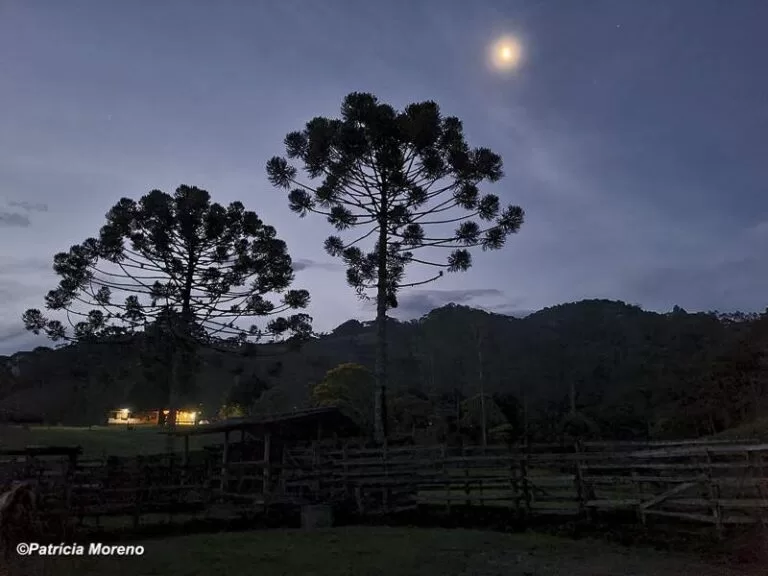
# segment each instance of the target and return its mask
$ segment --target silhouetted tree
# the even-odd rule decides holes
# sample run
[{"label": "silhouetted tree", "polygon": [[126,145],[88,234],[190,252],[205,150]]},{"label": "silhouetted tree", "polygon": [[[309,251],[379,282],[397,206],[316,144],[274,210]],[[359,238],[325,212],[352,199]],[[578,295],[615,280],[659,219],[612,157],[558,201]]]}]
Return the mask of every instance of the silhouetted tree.
[{"label": "silhouetted tree", "polygon": [[240,406],[245,414],[250,415],[253,407],[265,391],[270,388],[269,384],[255,373],[244,377],[241,373],[231,388],[227,398],[227,405],[235,405]]},{"label": "silhouetted tree", "polygon": [[[278,239],[274,228],[263,223],[254,212],[246,211],[239,201],[225,207],[211,201],[208,191],[181,185],[172,196],[155,189],[137,201],[123,197],[109,212],[97,238],[91,238],[54,257],[54,271],[62,278],[57,288],[49,292],[45,299],[46,308],[52,312],[66,315],[71,331],[58,319],[45,317],[38,309],[29,309],[22,315],[26,328],[37,334],[43,331],[51,340],[97,341],[120,341],[152,325],[165,346],[157,351],[163,361],[168,362],[171,372],[168,394],[169,426],[175,425],[179,386],[191,375],[183,366],[199,345],[216,346],[227,340],[234,345],[291,335],[307,335],[310,330],[310,318],[301,312],[284,318],[276,315],[307,306],[309,299],[307,290],[288,290],[294,278],[291,260],[284,242]],[[242,326],[243,320],[275,315],[264,328]],[[283,295],[277,305],[269,298],[273,293]]]},{"label": "silhouetted tree", "polygon": [[487,430],[508,423],[503,412],[490,395],[483,398],[480,393],[467,399],[462,402],[462,413],[460,423],[462,431],[475,441],[479,441],[480,445],[487,446]]},{"label": "silhouetted tree", "polygon": [[425,428],[429,426],[430,419],[433,415],[433,408],[430,402],[424,395],[417,391],[409,391],[404,394],[396,396],[392,402],[392,419],[398,429],[398,433],[411,434],[415,434],[416,428]]},{"label": "silhouetted tree", "polygon": [[[375,428],[378,439],[386,438],[387,335],[386,312],[397,305],[397,292],[404,287],[423,284],[439,278],[445,269],[452,272],[467,270],[472,263],[469,248],[500,249],[508,236],[517,231],[523,222],[523,210],[516,205],[501,209],[499,198],[492,194],[481,196],[478,185],[485,181],[496,182],[503,177],[501,157],[486,148],[471,149],[465,141],[461,121],[454,117],[442,117],[435,102],[414,103],[399,112],[370,94],[352,93],[343,100],[340,119],[317,117],[308,122],[304,130],[289,133],[284,141],[288,158],[299,160],[310,181],[298,181],[298,170],[284,158],[274,157],[267,164],[268,177],[275,187],[289,190],[290,208],[302,217],[309,213],[321,214],[339,231],[358,229],[361,233],[347,242],[333,235],[324,242],[327,253],[343,259],[347,267],[347,281],[365,299],[370,289],[375,290],[377,330]],[[404,283],[406,266],[412,262],[439,269],[435,276],[416,282]],[[415,256],[416,251],[439,248],[450,250],[448,257],[439,261]]]},{"label": "silhouetted tree", "polygon": [[328,371],[322,381],[311,389],[311,398],[314,406],[337,406],[346,412],[366,431],[371,429],[373,416],[372,391],[374,387],[373,376],[367,368],[358,364],[350,363],[344,363]]}]

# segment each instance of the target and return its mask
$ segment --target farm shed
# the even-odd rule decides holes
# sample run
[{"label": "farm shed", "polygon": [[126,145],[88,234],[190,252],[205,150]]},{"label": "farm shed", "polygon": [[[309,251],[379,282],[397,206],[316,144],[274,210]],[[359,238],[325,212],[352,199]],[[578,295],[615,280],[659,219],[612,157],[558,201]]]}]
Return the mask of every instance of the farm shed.
[{"label": "farm shed", "polygon": [[189,463],[189,436],[218,434],[224,438],[222,444],[208,449],[213,455],[219,474],[215,474],[222,495],[239,497],[246,496],[267,500],[267,497],[284,496],[283,490],[279,490],[276,481],[285,467],[289,448],[324,441],[360,436],[360,426],[336,407],[323,407],[276,414],[267,414],[256,417],[228,419],[222,422],[168,432],[184,439],[184,462]]}]

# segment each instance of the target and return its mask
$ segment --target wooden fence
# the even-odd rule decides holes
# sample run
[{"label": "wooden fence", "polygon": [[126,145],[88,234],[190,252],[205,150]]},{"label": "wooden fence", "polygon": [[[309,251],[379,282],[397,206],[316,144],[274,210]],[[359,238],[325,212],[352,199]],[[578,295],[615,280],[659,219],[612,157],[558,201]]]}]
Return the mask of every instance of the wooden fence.
[{"label": "wooden fence", "polygon": [[473,447],[458,448],[443,445],[371,448],[317,446],[284,450],[281,463],[246,461],[223,463],[215,454],[192,453],[186,462],[166,456],[85,460],[67,448],[47,454],[33,450],[0,456],[0,484],[25,478],[36,483],[43,513],[66,524],[101,523],[103,517],[119,517],[126,526],[138,527],[147,516],[204,513],[226,505],[233,513],[260,513],[277,504],[331,503],[364,514],[391,513],[419,506],[437,506],[449,512],[457,506],[497,507],[523,519],[543,515],[579,516],[588,519],[609,511],[631,512],[639,524],[655,517],[710,524],[720,532],[728,525],[764,523],[768,520],[768,444],[686,441],[660,443],[585,443],[579,446],[545,445]]},{"label": "wooden fence", "polygon": [[688,441],[649,444],[588,443],[579,447],[533,446],[523,450],[503,446],[454,448],[439,446],[359,450],[294,451],[289,457],[302,465],[292,468],[286,481],[287,487],[304,487],[310,493],[354,495],[360,512],[367,509],[390,511],[423,504],[442,505],[448,510],[457,505],[506,507],[523,516],[555,514],[591,516],[604,511],[633,511],[639,522],[645,523],[649,517],[666,517],[681,520],[711,523],[720,530],[725,525],[764,522],[768,519],[768,444]]},{"label": "wooden fence", "polygon": [[172,515],[202,509],[210,503],[209,469],[205,462],[191,462],[184,466],[179,458],[155,457],[84,459],[79,457],[79,450],[68,448],[34,448],[30,449],[0,452],[0,494],[4,487],[20,481],[31,482],[37,495],[37,510],[52,535],[65,534],[74,527],[90,523],[100,526],[104,517],[117,517],[123,525],[138,527],[142,516],[162,514]]}]

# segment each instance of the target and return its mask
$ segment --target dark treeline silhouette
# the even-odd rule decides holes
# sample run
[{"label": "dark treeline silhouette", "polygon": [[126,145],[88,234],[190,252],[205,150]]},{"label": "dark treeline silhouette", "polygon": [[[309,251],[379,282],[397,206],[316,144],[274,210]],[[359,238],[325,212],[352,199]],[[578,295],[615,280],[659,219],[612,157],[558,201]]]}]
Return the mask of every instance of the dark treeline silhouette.
[{"label": "dark treeline silhouette", "polygon": [[[656,438],[711,435],[760,418],[766,403],[765,351],[768,347],[768,316],[706,313],[689,314],[679,308],[663,315],[615,301],[590,300],[547,308],[521,319],[454,305],[435,309],[418,320],[402,322],[389,318],[391,387],[389,391],[393,432],[407,432],[416,427],[440,436],[459,429],[479,440],[482,420],[478,400],[483,397],[489,434],[520,436],[526,427],[532,438],[551,441],[576,428],[579,434],[605,438]],[[49,422],[88,424],[101,422],[107,410],[123,404],[157,406],[156,388],[147,384],[146,335],[137,335],[132,343],[117,347],[86,343],[20,353],[2,359],[0,397],[7,413],[38,414]],[[255,354],[242,356],[207,350],[201,353],[194,386],[186,391],[185,400],[203,404],[207,414],[217,415],[223,405],[237,403],[244,412],[290,410],[312,404],[312,389],[340,364],[353,363],[375,369],[376,325],[349,320],[330,333],[314,337],[301,348],[275,356],[268,353],[269,344],[257,345]],[[480,356],[475,346],[467,346],[480,320],[487,328]]]}]

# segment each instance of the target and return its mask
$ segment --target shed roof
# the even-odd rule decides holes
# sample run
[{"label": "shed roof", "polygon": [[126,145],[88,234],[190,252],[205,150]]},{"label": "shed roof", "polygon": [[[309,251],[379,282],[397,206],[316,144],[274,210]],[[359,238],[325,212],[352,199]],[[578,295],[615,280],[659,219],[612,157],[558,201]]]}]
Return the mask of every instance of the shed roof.
[{"label": "shed roof", "polygon": [[256,431],[279,428],[285,426],[298,426],[310,424],[322,423],[336,429],[355,431],[359,430],[357,424],[337,407],[320,407],[281,413],[267,414],[246,418],[230,418],[220,422],[198,425],[191,428],[178,429],[169,433],[179,436],[221,433],[229,431],[243,429]]}]

